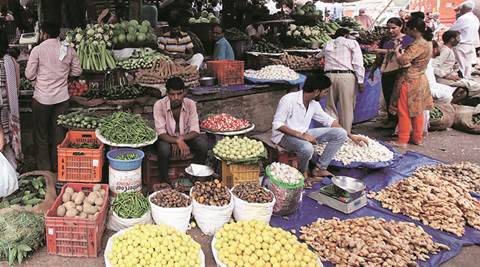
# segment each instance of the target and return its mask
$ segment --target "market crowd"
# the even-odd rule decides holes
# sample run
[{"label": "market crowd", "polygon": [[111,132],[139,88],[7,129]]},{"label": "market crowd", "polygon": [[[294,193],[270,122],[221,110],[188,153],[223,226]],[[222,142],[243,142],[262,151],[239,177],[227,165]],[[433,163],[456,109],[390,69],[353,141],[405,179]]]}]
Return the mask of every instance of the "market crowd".
[{"label": "market crowd", "polygon": [[[428,125],[428,111],[432,109],[434,102],[450,102],[460,86],[472,96],[480,93],[480,86],[471,79],[476,61],[476,48],[480,47],[478,18],[472,13],[475,4],[468,0],[457,7],[458,19],[438,40],[433,40],[433,25],[428,16],[421,12],[390,18],[387,22],[389,37],[381,42],[379,47],[369,51],[376,53],[377,59],[370,72],[372,80],[375,69],[380,69],[383,94],[388,114],[384,127],[395,128],[399,140],[390,143],[398,147],[405,147],[410,143],[422,146]],[[325,176],[329,174],[326,170],[336,152],[348,137],[359,145],[369,145],[365,139],[352,133],[352,126],[356,95],[364,91],[365,68],[363,64],[362,49],[349,30],[340,27],[335,33],[333,40],[326,43],[320,57],[325,59],[324,74],[311,75],[307,80],[303,90],[285,95],[279,102],[272,125],[272,141],[287,150],[296,152],[299,158],[299,170],[310,176]],[[41,27],[41,43],[32,49],[25,72],[25,78],[36,82],[32,103],[35,151],[38,169],[56,171],[56,147],[64,138],[65,130],[56,123],[58,116],[69,111],[68,77],[81,75],[82,71],[77,54],[73,48],[64,45],[59,39],[59,26],[53,23],[44,23]],[[204,164],[208,147],[200,135],[198,116],[195,102],[185,97],[188,88],[180,78],[174,77],[166,82],[167,96],[155,104],[153,114],[159,139],[157,146],[160,157],[159,164],[162,175],[166,179],[168,167],[168,155],[174,143],[184,157],[195,151],[195,162]],[[20,119],[18,104],[19,70],[14,50],[9,50],[6,37],[2,34],[0,42],[0,114],[2,130],[0,134],[0,149],[14,167],[22,159]],[[207,57],[197,49],[197,38],[181,28],[181,20],[174,16],[169,21],[169,30],[158,37],[158,49],[173,58],[180,58],[199,69],[204,68],[206,60],[227,60],[236,58],[232,47],[224,35],[224,28],[219,23],[212,26],[211,33],[214,49],[213,57]],[[254,19],[245,30],[252,39],[260,38],[271,30]],[[327,147],[313,168],[308,165],[314,154],[313,145],[326,141]],[[373,22],[363,8],[356,19],[369,28]],[[312,120],[318,121],[323,127],[308,129]],[[325,96],[327,101],[325,110],[320,106],[318,99]],[[11,13],[1,11],[5,20],[13,19]]]}]

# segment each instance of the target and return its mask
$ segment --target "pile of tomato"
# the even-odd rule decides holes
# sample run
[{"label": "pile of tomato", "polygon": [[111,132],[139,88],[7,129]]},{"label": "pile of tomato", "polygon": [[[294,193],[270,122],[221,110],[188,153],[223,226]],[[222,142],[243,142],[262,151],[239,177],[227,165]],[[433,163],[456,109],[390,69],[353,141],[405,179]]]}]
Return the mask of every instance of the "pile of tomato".
[{"label": "pile of tomato", "polygon": [[200,124],[201,128],[211,131],[220,132],[237,131],[245,129],[251,126],[250,122],[248,120],[236,118],[229,114],[223,113],[221,114],[213,115],[203,120]]}]

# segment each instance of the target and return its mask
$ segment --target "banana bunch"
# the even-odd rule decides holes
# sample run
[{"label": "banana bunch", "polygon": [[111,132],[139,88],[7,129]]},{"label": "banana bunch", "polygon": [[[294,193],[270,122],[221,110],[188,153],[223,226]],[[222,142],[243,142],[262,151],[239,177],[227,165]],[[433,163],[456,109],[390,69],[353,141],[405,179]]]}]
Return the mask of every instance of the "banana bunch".
[{"label": "banana bunch", "polygon": [[323,29],[318,26],[312,26],[314,27],[306,26],[298,26],[292,23],[286,33],[286,35],[295,39],[305,44],[318,43],[320,47],[332,39]]}]

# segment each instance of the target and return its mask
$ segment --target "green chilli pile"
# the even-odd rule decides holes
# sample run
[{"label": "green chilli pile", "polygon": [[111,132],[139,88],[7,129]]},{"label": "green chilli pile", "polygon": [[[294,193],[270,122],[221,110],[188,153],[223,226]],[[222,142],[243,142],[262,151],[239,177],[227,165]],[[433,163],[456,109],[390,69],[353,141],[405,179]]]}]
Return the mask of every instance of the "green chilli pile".
[{"label": "green chilli pile", "polygon": [[116,112],[111,115],[105,118],[102,124],[99,128],[100,133],[104,138],[110,142],[114,143],[125,144],[139,144],[148,142],[153,140],[156,136],[155,130],[148,126],[147,120],[142,119],[140,115],[126,112]]},{"label": "green chilli pile", "polygon": [[147,198],[139,192],[123,192],[118,194],[114,201],[112,205],[112,210],[120,217],[126,219],[139,218],[141,217],[150,210],[150,206]]},{"label": "green chilli pile", "polygon": [[116,160],[125,160],[123,161],[129,160],[133,160],[138,158],[140,156],[135,153],[127,153],[125,154],[121,154],[115,157]]}]

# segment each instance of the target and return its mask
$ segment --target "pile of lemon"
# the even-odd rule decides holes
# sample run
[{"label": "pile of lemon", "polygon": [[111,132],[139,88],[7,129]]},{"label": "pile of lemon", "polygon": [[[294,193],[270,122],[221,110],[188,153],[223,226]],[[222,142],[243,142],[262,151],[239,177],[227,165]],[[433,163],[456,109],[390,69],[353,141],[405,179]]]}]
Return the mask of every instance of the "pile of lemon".
[{"label": "pile of lemon", "polygon": [[136,225],[120,235],[113,237],[113,244],[112,249],[107,256],[112,266],[126,267],[127,266],[201,266],[200,252],[201,246],[192,239],[189,235],[179,232],[170,226],[162,225],[148,225]]},{"label": "pile of lemon", "polygon": [[223,159],[230,160],[245,160],[259,157],[265,152],[265,148],[262,142],[247,138],[247,137],[240,138],[237,136],[232,137],[234,138],[227,137],[221,140],[217,143],[213,149],[214,154],[218,156]]},{"label": "pile of lemon", "polygon": [[317,257],[313,252],[309,250],[307,244],[298,242],[296,236],[279,228],[272,227],[262,222],[256,221],[243,221],[239,222],[227,224],[216,233],[214,247],[218,253],[219,260],[228,267],[233,266],[237,267],[248,266],[291,266],[293,267],[322,266],[317,263]]}]

